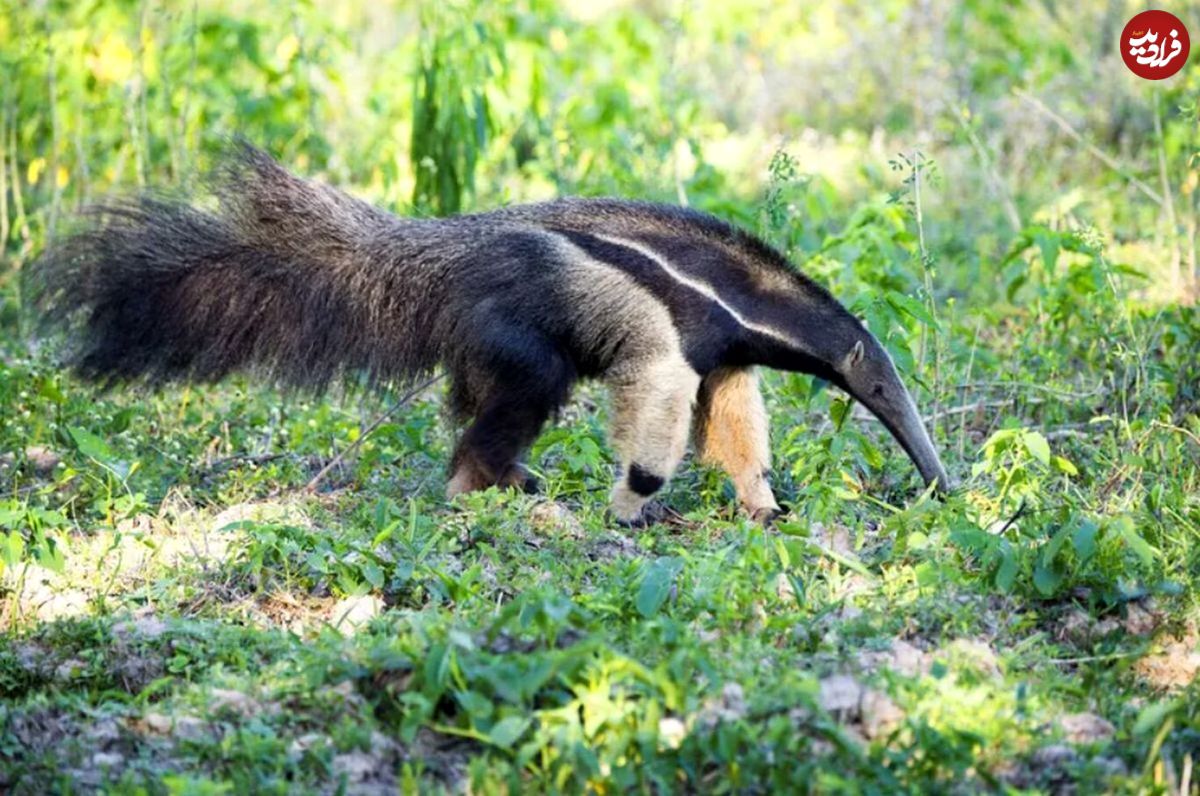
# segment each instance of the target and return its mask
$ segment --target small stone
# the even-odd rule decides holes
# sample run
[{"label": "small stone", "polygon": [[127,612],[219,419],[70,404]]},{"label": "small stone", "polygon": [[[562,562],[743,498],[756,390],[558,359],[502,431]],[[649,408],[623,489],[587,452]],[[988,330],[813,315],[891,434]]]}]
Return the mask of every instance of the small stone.
[{"label": "small stone", "polygon": [[91,761],[93,766],[100,769],[107,768],[115,768],[121,765],[124,761],[124,756],[118,753],[112,752],[97,752],[92,755]]},{"label": "small stone", "polygon": [[37,674],[43,672],[46,661],[47,651],[39,646],[28,643],[15,645],[13,652],[21,669],[31,674]]},{"label": "small stone", "polygon": [[859,709],[863,693],[862,687],[855,678],[844,674],[838,674],[820,680],[818,702],[822,708],[828,712],[846,712],[855,711]]},{"label": "small stone", "polygon": [[891,668],[898,673],[907,676],[918,676],[927,668],[924,653],[913,645],[902,639],[897,639],[892,642],[891,659]]},{"label": "small stone", "polygon": [[294,739],[289,746],[289,754],[297,757],[301,755],[319,744],[324,745],[328,740],[327,736],[319,733],[308,733]]},{"label": "small stone", "polygon": [[203,740],[208,735],[206,722],[199,718],[192,716],[181,716],[176,719],[174,727],[174,736],[181,740],[195,742]]},{"label": "small stone", "polygon": [[340,682],[336,685],[330,687],[329,692],[339,696],[348,701],[355,699],[357,696],[357,690],[353,681],[348,679]]},{"label": "small stone", "polygon": [[1076,609],[1064,616],[1059,623],[1054,634],[1058,641],[1084,641],[1089,639],[1094,631],[1094,622],[1092,617],[1084,611]]},{"label": "small stone", "polygon": [[361,595],[361,596],[345,598],[334,605],[331,611],[330,623],[345,635],[352,635],[358,630],[365,627],[371,620],[382,612],[384,604],[381,598],[371,595]]},{"label": "small stone", "polygon": [[740,684],[733,682],[728,682],[723,688],[720,696],[708,699],[698,714],[698,721],[702,726],[711,728],[722,722],[735,721],[744,718],[746,714],[746,706],[744,692]]},{"label": "small stone", "polygon": [[376,730],[371,732],[370,743],[371,751],[378,755],[389,754],[399,750],[399,744],[393,739],[380,731]]},{"label": "small stone", "polygon": [[744,718],[746,711],[746,706],[743,687],[737,682],[729,682],[722,688],[722,698],[723,706],[731,718],[736,719]]},{"label": "small stone", "polygon": [[1126,614],[1123,624],[1126,632],[1131,635],[1138,636],[1148,636],[1153,634],[1160,622],[1160,615],[1153,609],[1153,605],[1147,601],[1147,606],[1137,602],[1129,602],[1126,607]]},{"label": "small stone", "polygon": [[792,579],[782,572],[776,576],[775,588],[777,597],[781,602],[790,603],[795,600],[795,590],[793,584]]},{"label": "small stone", "polygon": [[1067,740],[1076,744],[1088,744],[1107,740],[1115,734],[1115,728],[1111,723],[1102,717],[1092,713],[1084,713],[1066,714],[1058,721]]},{"label": "small stone", "polygon": [[530,508],[528,516],[530,527],[540,533],[556,532],[570,538],[581,539],[586,535],[584,528],[573,512],[561,503],[552,500],[540,501]]},{"label": "small stone", "polygon": [[870,739],[885,736],[901,724],[905,717],[903,710],[884,692],[873,689],[867,689],[863,694],[861,702],[862,725],[865,736]]},{"label": "small stone", "polygon": [[171,717],[160,713],[149,713],[144,716],[142,720],[147,730],[162,735],[170,734],[173,724]]},{"label": "small stone", "polygon": [[249,716],[259,712],[261,707],[257,700],[242,692],[228,689],[215,688],[210,691],[211,698],[210,709],[214,712],[219,712],[225,710],[244,716]]},{"label": "small stone", "polygon": [[1031,762],[1039,766],[1058,769],[1074,761],[1078,755],[1072,747],[1062,744],[1054,744],[1036,750],[1031,756]]},{"label": "small stone", "polygon": [[1159,653],[1145,656],[1135,663],[1134,669],[1142,678],[1155,687],[1166,690],[1185,688],[1195,680],[1200,673],[1200,651],[1195,650],[1195,644],[1188,640],[1181,642],[1174,642],[1166,644]]},{"label": "small stone", "polygon": [[111,631],[114,638],[123,641],[139,639],[144,640],[155,640],[167,632],[168,626],[166,622],[152,614],[119,620],[113,624]]},{"label": "small stone", "polygon": [[847,599],[842,605],[838,612],[840,620],[845,621],[851,621],[860,618],[863,614],[862,610]]},{"label": "small stone", "polygon": [[102,746],[117,741],[120,736],[120,730],[115,720],[106,718],[99,720],[88,729],[86,734],[90,741],[96,746]]},{"label": "small stone", "polygon": [[1002,676],[997,656],[989,644],[983,641],[975,639],[957,639],[948,646],[947,651],[964,660],[990,677],[997,678]]},{"label": "small stone", "polygon": [[357,751],[337,755],[333,758],[332,767],[335,779],[344,775],[347,783],[353,784],[366,782],[378,771],[382,771],[383,761],[374,756]]},{"label": "small stone", "polygon": [[71,658],[59,664],[55,670],[55,678],[61,680],[70,680],[82,674],[86,669],[86,664],[79,659]]},{"label": "small stone", "polygon": [[30,446],[25,449],[25,458],[31,470],[38,476],[47,476],[55,469],[60,462],[60,457],[46,446]]}]

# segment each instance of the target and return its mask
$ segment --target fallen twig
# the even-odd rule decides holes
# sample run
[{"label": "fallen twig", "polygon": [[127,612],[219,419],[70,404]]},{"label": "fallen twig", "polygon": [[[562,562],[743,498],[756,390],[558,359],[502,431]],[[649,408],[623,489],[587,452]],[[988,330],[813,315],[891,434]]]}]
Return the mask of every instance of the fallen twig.
[{"label": "fallen twig", "polygon": [[1020,517],[1024,515],[1027,509],[1027,503],[1023,498],[1015,512],[1007,521],[994,535],[999,536],[1004,534]]},{"label": "fallen twig", "polygon": [[1055,395],[1066,398],[1079,399],[1089,398],[1101,394],[1102,390],[1099,386],[1089,392],[1077,392],[1035,383],[1019,382],[1007,380],[997,380],[993,381],[984,381],[968,382],[955,385],[954,390],[966,390],[996,388],[1019,390],[1027,390]]},{"label": "fallen twig", "polygon": [[1047,440],[1051,440],[1066,438],[1090,438],[1091,434],[1087,433],[1084,429],[1110,424],[1114,421],[1109,418],[1096,418],[1086,422],[1065,424],[1046,431],[1044,435]]},{"label": "fallen twig", "polygon": [[338,466],[344,458],[354,451],[385,422],[420,393],[442,379],[445,374],[437,374],[410,389],[368,425],[362,428],[357,439],[336,455],[311,479],[305,487],[305,491],[314,492],[319,484],[334,467]]},{"label": "fallen twig", "polygon": [[1119,162],[1087,140],[1064,118],[1048,107],[1038,98],[1021,89],[1017,88],[1014,93],[1052,121],[1066,134],[1080,144],[1092,155],[1117,173],[1162,207],[1165,199],[1150,186],[1133,175]]}]

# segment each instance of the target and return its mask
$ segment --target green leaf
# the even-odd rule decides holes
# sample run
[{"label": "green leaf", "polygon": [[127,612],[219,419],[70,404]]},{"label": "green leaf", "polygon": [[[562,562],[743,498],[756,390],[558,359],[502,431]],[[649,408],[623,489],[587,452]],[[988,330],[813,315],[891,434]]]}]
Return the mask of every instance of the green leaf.
[{"label": "green leaf", "polygon": [[785,571],[790,568],[791,562],[790,554],[781,537],[776,537],[774,541],[776,550],[781,566]]},{"label": "green leaf", "polygon": [[476,720],[486,720],[493,714],[495,707],[491,699],[474,691],[467,690],[455,692],[454,697],[469,715]]},{"label": "green leaf", "polygon": [[65,570],[65,557],[56,540],[39,534],[40,538],[36,541],[35,554],[39,564],[57,574],[62,574]]},{"label": "green leaf", "polygon": [[1072,535],[1072,543],[1077,554],[1081,560],[1086,562],[1094,554],[1096,547],[1095,541],[1099,530],[1096,523],[1088,519],[1082,519]]},{"label": "green leaf", "polygon": [[6,534],[0,535],[3,542],[0,546],[0,560],[9,567],[14,567],[20,563],[24,554],[25,544],[23,536],[17,531],[13,531]]},{"label": "green leaf", "polygon": [[886,296],[886,301],[898,311],[907,314],[936,331],[940,329],[936,320],[929,312],[926,306],[919,301],[907,295],[893,291],[889,291]]},{"label": "green leaf", "polygon": [[1117,522],[1120,535],[1129,547],[1138,557],[1144,566],[1149,566],[1154,562],[1156,555],[1156,550],[1137,533],[1131,520],[1126,517]]},{"label": "green leaf", "polygon": [[375,562],[367,561],[362,565],[362,574],[365,580],[375,589],[381,589],[384,584],[384,575],[381,568]]},{"label": "green leaf", "polygon": [[1057,557],[1059,552],[1065,543],[1069,535],[1068,528],[1064,527],[1054,534],[1051,539],[1042,550],[1042,559],[1048,563],[1052,563]]},{"label": "green leaf", "polygon": [[106,464],[115,458],[111,449],[103,439],[88,430],[78,427],[69,427],[69,433],[78,450],[84,455]]},{"label": "green leaf", "polygon": [[12,508],[0,508],[0,528],[15,528],[19,522],[23,522],[26,517],[26,510],[22,507],[14,507]]},{"label": "green leaf", "polygon": [[1050,459],[1050,450],[1049,443],[1043,435],[1035,431],[1027,431],[1022,435],[1022,439],[1024,446],[1031,456],[1032,456],[1044,465],[1049,465]]},{"label": "green leaf", "polygon": [[1033,582],[1038,591],[1045,596],[1051,596],[1056,592],[1063,579],[1062,574],[1056,571],[1051,560],[1039,560],[1033,572]]},{"label": "green leaf", "polygon": [[1073,476],[1078,474],[1078,471],[1074,464],[1065,458],[1060,456],[1053,456],[1052,460],[1055,468],[1064,473]]},{"label": "green leaf", "polygon": [[997,570],[995,580],[997,587],[1007,592],[1012,590],[1018,571],[1018,560],[1016,552],[1012,546],[1006,543],[1002,548],[1000,565]]},{"label": "green leaf", "polygon": [[683,561],[677,557],[659,557],[649,565],[640,585],[636,599],[636,608],[643,617],[650,618],[657,614],[669,594],[675,578],[683,568]]},{"label": "green leaf", "polygon": [[1047,273],[1053,276],[1061,247],[1059,235],[1040,228],[1034,232],[1034,240],[1041,252],[1043,263]]},{"label": "green leaf", "polygon": [[831,421],[836,429],[841,429],[845,419],[849,412],[851,404],[849,400],[844,398],[839,398],[830,403],[829,412]]},{"label": "green leaf", "polygon": [[1175,700],[1161,700],[1146,706],[1141,710],[1131,732],[1135,735],[1146,735],[1158,729],[1171,712],[1175,710],[1177,704]]},{"label": "green leaf", "polygon": [[488,740],[498,747],[506,748],[510,747],[523,735],[530,725],[532,720],[527,717],[511,716],[502,719],[494,725],[488,735]]}]

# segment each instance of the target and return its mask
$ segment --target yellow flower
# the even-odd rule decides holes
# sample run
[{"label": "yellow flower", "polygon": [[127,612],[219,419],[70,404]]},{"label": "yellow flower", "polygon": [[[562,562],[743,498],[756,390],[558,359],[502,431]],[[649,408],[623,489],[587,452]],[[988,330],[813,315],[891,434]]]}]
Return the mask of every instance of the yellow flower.
[{"label": "yellow flower", "polygon": [[46,162],[45,158],[39,157],[33,160],[28,164],[26,178],[27,176],[27,183],[31,186],[35,185],[38,181],[42,172],[46,166]]},{"label": "yellow flower", "polygon": [[117,83],[124,82],[132,74],[134,63],[134,53],[122,39],[113,34],[108,34],[101,43],[94,54],[88,58],[88,67],[99,82]]},{"label": "yellow flower", "polygon": [[288,66],[299,49],[299,41],[295,35],[288,35],[281,40],[275,49],[275,56],[282,67]]}]

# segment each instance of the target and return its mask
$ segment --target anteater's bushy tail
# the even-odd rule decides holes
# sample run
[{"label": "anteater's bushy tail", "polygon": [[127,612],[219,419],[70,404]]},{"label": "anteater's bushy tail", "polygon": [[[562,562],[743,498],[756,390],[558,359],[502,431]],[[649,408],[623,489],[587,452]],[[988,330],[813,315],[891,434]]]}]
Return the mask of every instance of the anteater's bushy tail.
[{"label": "anteater's bushy tail", "polygon": [[405,222],[326,186],[293,176],[260,150],[239,144],[213,174],[214,207],[208,210],[189,202],[151,196],[102,204],[85,211],[78,231],[55,242],[29,269],[23,282],[35,308],[50,326],[68,330],[70,362],[82,376],[99,381],[217,380],[236,370],[255,370],[292,386],[320,389],[345,371],[363,372],[375,380],[404,381],[432,368],[435,355],[421,306],[437,302],[436,281],[411,271],[404,255],[406,232],[421,230],[422,222]]}]

